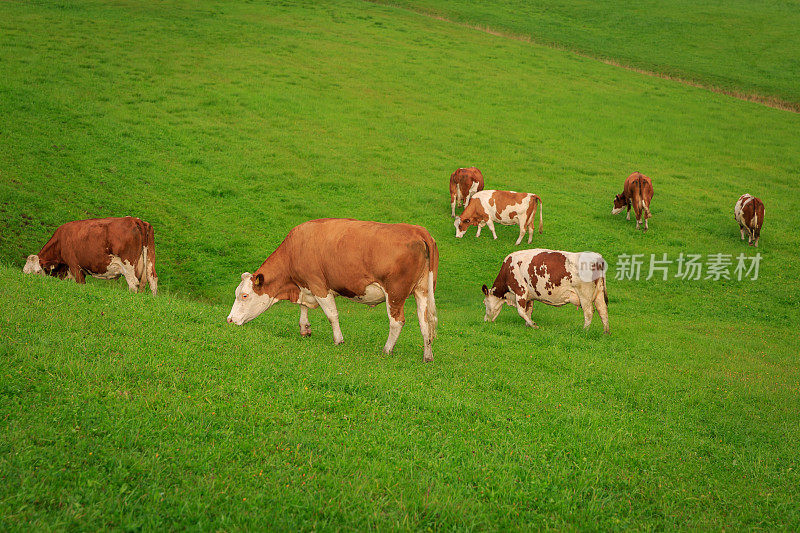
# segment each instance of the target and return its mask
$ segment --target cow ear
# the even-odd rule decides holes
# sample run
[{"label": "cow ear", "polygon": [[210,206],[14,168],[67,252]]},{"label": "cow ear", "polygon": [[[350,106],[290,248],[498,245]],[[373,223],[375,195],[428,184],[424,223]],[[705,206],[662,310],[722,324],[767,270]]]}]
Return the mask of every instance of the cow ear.
[{"label": "cow ear", "polygon": [[252,277],[252,283],[253,287],[259,287],[263,284],[264,280],[264,277],[262,273],[259,273]]},{"label": "cow ear", "polygon": [[487,287],[485,284],[482,286],[482,290],[484,294],[488,296],[489,292]]}]

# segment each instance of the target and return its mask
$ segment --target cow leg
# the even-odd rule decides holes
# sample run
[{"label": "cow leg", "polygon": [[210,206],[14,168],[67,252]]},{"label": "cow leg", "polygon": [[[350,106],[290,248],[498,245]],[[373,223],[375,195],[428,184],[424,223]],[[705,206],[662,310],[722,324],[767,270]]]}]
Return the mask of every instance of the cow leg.
[{"label": "cow leg", "polygon": [[592,301],[587,299],[581,298],[580,302],[584,315],[584,329],[588,330],[591,324],[592,319],[593,315],[593,308]]},{"label": "cow leg", "polygon": [[600,316],[602,323],[605,334],[609,334],[610,330],[607,305],[605,301],[605,294],[603,291],[599,290],[594,302],[596,309]]},{"label": "cow leg", "polygon": [[534,231],[534,217],[532,213],[530,223],[528,226],[528,244],[531,244],[532,242]]},{"label": "cow leg", "polygon": [[485,224],[483,223],[479,223],[477,227],[477,229],[476,238],[480,236],[481,232],[482,229]]},{"label": "cow leg", "polygon": [[311,336],[310,322],[308,318],[308,307],[300,304],[300,318],[299,322],[300,332],[301,336],[306,337]]},{"label": "cow leg", "polygon": [[455,219],[456,213],[455,215],[455,210],[457,202],[457,199],[454,193],[451,192],[451,217]]},{"label": "cow leg", "polygon": [[391,299],[387,293],[386,302],[387,312],[389,319],[390,331],[384,349],[384,353],[391,354],[405,322],[403,308],[405,301],[391,303]]},{"label": "cow leg", "polygon": [[519,227],[520,231],[519,236],[515,244],[518,245],[521,243],[526,233],[525,220],[520,217],[519,222]]},{"label": "cow leg", "polygon": [[414,293],[417,309],[418,320],[423,339],[423,350],[424,348],[423,358],[424,362],[433,362],[432,341],[432,335],[427,318],[428,301],[427,288],[425,290],[418,288]]},{"label": "cow leg", "polygon": [[158,277],[157,277],[154,266],[154,261],[151,256],[151,258],[148,265],[149,269],[148,280],[151,290],[153,296],[156,296],[157,294]]},{"label": "cow leg", "polygon": [[531,317],[532,311],[532,301],[522,298],[517,297],[516,302],[516,308],[519,315],[526,322],[526,326],[538,329],[539,327],[536,323],[532,321]]},{"label": "cow leg", "polygon": [[629,201],[627,204],[627,215],[626,220],[630,221],[630,218],[631,204]]},{"label": "cow leg", "polygon": [[634,204],[633,208],[637,224],[636,229],[640,229],[641,219],[641,210],[639,206],[635,204]]},{"label": "cow leg", "polygon": [[69,265],[68,270],[69,268],[69,273],[76,282],[80,284],[85,284],[85,275],[83,271],[78,266],[74,265]]},{"label": "cow leg", "polygon": [[497,239],[497,236],[495,231],[494,222],[490,219],[488,219],[486,223],[487,226],[490,230],[495,240]]},{"label": "cow leg", "polygon": [[338,311],[335,304],[334,297],[332,294],[328,294],[326,297],[322,298],[315,296],[316,300],[331,324],[333,332],[334,343],[339,344],[343,343],[343,336],[340,328],[338,316]]},{"label": "cow leg", "polygon": [[157,296],[157,290],[158,278],[156,277],[149,277],[148,280],[151,290],[153,296]]},{"label": "cow leg", "polygon": [[121,266],[122,273],[127,283],[130,292],[138,292],[139,288],[139,280],[136,275],[133,265],[123,263]]},{"label": "cow leg", "polygon": [[744,240],[745,236],[744,226],[740,223],[740,240]]}]

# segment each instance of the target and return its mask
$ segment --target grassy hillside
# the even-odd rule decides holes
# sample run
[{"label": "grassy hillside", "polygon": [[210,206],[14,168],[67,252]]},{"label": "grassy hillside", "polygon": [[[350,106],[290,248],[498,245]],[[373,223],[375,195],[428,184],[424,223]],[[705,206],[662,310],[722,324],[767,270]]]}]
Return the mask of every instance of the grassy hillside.
[{"label": "grassy hillside", "polygon": [[471,2],[466,0],[377,0],[382,2],[440,16],[460,22],[531,37],[538,42],[554,44],[640,68],[696,81],[736,92],[771,96],[800,105],[800,36],[797,30],[800,25],[800,2],[793,0],[779,2],[737,0],[724,2],[683,0],[631,2],[588,2],[581,0],[554,3],[519,0],[496,2]]},{"label": "grassy hillside", "polygon": [[[280,527],[638,527],[797,528],[800,373],[796,366],[799,225],[800,116],[625,71],[554,50],[476,32],[388,7],[345,1],[324,6],[208,3],[5,3],[0,11],[0,310],[0,518],[3,528],[64,527],[233,528],[270,524]],[[498,240],[453,237],[446,180],[454,167],[473,164],[483,170],[488,187],[535,191],[544,199],[545,230],[534,246],[600,252],[613,264],[621,253],[755,253],[741,243],[731,210],[740,193],[752,192],[767,204],[757,281],[633,281],[608,279],[612,336],[602,336],[599,321],[585,334],[575,308],[534,308],[541,330],[528,330],[510,308],[493,324],[483,324],[480,285],[492,280],[505,254],[513,250],[516,229],[500,227]],[[329,326],[319,311],[311,314],[313,338],[299,338],[296,307],[283,304],[241,329],[224,324],[241,271],[255,269],[295,224],[326,215],[423,224],[440,243],[441,265],[437,297],[441,325],[433,365],[421,365],[421,338],[411,311],[393,357],[379,355],[389,329],[384,310],[339,303],[346,345],[333,347]],[[66,219],[129,214],[140,216],[155,226],[161,296],[129,295],[119,283],[91,282],[86,286],[20,275],[20,267]],[[633,169],[653,177],[656,193],[648,234],[610,213],[612,199]]]}]

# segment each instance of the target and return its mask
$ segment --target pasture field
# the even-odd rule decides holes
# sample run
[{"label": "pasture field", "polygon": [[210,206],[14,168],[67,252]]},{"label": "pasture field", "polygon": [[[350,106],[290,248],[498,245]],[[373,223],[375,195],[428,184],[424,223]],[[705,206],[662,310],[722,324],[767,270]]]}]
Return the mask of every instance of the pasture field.
[{"label": "pasture field", "polygon": [[774,97],[800,111],[800,85],[797,80],[800,66],[800,5],[799,1],[737,0],[722,2],[711,0],[684,0],[627,2],[622,0],[591,2],[580,0],[552,2],[522,0],[479,2],[464,0],[375,0],[473,26],[528,37],[539,43],[554,45],[637,68],[689,80],[736,93]]},{"label": "pasture field", "polygon": [[[461,529],[800,529],[800,374],[798,352],[800,116],[617,68],[569,53],[474,31],[392,7],[344,0],[330,3],[122,2],[7,2],[0,5],[0,443],[0,529]],[[389,331],[385,308],[338,302],[345,344],[334,347],[329,325],[320,311],[311,311],[312,338],[298,336],[298,307],[283,303],[241,328],[224,323],[242,270],[254,271],[296,223],[328,215],[419,224],[429,229],[439,245],[441,263],[436,297],[440,323],[433,364],[425,364],[412,301],[394,356],[379,353]],[[531,246],[602,253],[612,266],[608,279],[611,336],[604,336],[597,316],[587,333],[575,308],[533,307],[540,330],[528,330],[510,307],[492,324],[484,324],[481,285],[492,281],[518,232],[498,226],[498,238],[454,238],[446,181],[454,168],[473,164],[482,169],[488,187],[536,192],[544,201],[544,231]],[[20,274],[25,255],[37,252],[58,225],[73,218],[137,215],[155,226],[160,295],[129,294],[122,283],[91,280],[85,286]],[[756,254],[762,255],[758,280],[694,280],[670,279],[616,280],[614,267],[624,254]],[[653,177],[655,191],[649,232],[610,214],[612,199],[633,169]],[[732,205],[746,191],[765,200],[766,219],[758,251],[740,242]]]}]

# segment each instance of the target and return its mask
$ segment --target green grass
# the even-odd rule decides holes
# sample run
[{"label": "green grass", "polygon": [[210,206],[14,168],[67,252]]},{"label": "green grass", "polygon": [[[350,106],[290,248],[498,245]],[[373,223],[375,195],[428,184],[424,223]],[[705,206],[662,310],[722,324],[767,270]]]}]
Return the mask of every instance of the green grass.
[{"label": "green grass", "polygon": [[[557,529],[796,529],[800,528],[798,318],[800,223],[800,116],[611,67],[564,52],[473,31],[390,7],[346,1],[328,5],[196,3],[4,3],[0,12],[0,529],[358,529]],[[528,330],[508,307],[495,324],[484,324],[480,287],[494,278],[504,255],[515,249],[516,230],[500,226],[497,239],[454,238],[446,182],[454,167],[474,164],[483,170],[487,187],[534,191],[544,199],[545,233],[535,237],[534,246],[601,252],[612,264],[621,253],[745,253],[731,211],[741,192],[757,194],[767,204],[758,281],[619,281],[608,278],[612,336],[603,336],[598,318],[587,333],[575,308],[534,307],[540,330]],[[422,365],[421,340],[409,302],[408,321],[392,357],[379,354],[389,329],[384,309],[339,302],[345,345],[336,347],[322,313],[311,312],[313,337],[299,338],[297,307],[284,303],[241,329],[224,324],[241,271],[255,269],[295,224],[322,215],[417,223],[428,228],[440,244],[441,265],[437,297],[440,321],[434,364]],[[120,283],[91,281],[85,286],[20,274],[25,255],[36,252],[60,223],[80,217],[137,214],[155,226],[161,296],[130,295]],[[653,177],[656,193],[649,233],[609,213],[612,199],[633,169]]]},{"label": "green grass", "polygon": [[550,2],[523,0],[484,2],[463,0],[377,0],[382,2],[444,17],[459,22],[530,37],[541,43],[554,44],[635,67],[695,81],[735,92],[773,97],[800,105],[800,32],[800,2],[793,0],[776,2],[767,0],[700,1],[684,0],[627,2],[623,0],[596,2],[581,0]]}]

